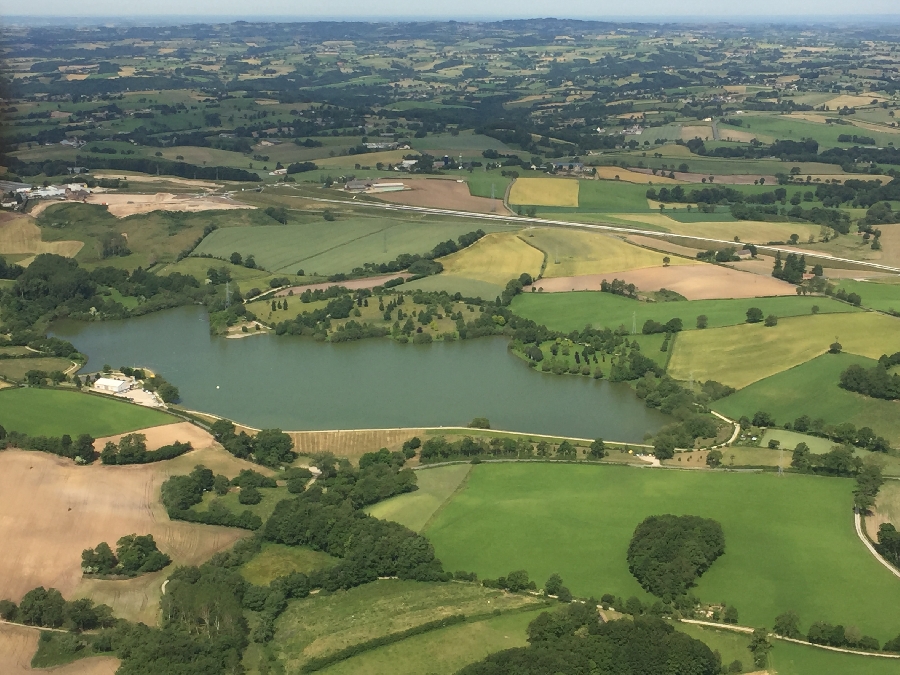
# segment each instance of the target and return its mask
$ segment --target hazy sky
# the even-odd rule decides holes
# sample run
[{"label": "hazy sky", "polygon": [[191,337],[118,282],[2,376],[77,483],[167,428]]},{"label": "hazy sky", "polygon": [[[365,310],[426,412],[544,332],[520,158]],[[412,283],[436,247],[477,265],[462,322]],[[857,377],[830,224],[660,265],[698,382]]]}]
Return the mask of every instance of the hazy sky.
[{"label": "hazy sky", "polygon": [[[638,0],[631,2],[604,0],[570,0],[561,3],[534,0],[456,0],[451,3],[432,0],[379,0],[367,3],[325,3],[308,0],[269,0],[251,3],[235,0],[155,0],[151,2],[122,2],[118,0],[92,0],[88,3],[73,3],[69,0],[44,0],[28,7],[27,15],[44,17],[103,16],[107,17],[180,15],[193,17],[236,17],[248,19],[271,17],[295,17],[299,20],[321,19],[358,20],[410,18],[514,18],[547,16],[598,19],[623,17],[713,19],[720,17],[754,17],[758,19],[784,17],[817,19],[857,12],[862,8],[866,15],[900,15],[900,2],[896,0],[868,0],[861,6],[840,0],[755,0],[751,2],[711,2],[707,0]],[[4,0],[0,5],[0,15],[23,15],[22,6]]]}]

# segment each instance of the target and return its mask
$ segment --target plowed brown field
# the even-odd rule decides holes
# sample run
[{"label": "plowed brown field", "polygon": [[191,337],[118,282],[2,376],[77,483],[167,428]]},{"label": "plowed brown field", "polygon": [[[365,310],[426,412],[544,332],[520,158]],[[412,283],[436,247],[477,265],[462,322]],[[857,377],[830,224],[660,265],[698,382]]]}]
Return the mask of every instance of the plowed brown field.
[{"label": "plowed brown field", "polygon": [[502,199],[492,199],[470,195],[468,184],[446,179],[412,179],[402,181],[411,189],[398,192],[382,193],[373,195],[385,201],[406,205],[460,210],[481,213],[511,214],[503,205]]}]

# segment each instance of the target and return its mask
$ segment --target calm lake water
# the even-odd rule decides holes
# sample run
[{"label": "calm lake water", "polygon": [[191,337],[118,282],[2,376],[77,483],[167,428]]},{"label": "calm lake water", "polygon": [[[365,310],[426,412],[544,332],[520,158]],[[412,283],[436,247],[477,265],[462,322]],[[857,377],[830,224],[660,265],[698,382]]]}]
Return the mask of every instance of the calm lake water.
[{"label": "calm lake water", "polygon": [[103,366],[148,366],[178,387],[185,407],[218,414],[258,428],[276,427],[295,430],[409,427],[464,426],[474,417],[487,417],[494,428],[536,433],[640,442],[646,432],[658,430],[669,418],[644,406],[628,386],[576,376],[556,376],[533,371],[521,360],[507,353],[505,338],[492,338],[427,345],[400,345],[386,338],[331,345],[293,336],[258,335],[238,340],[210,336],[206,312],[200,307],[183,307],[123,321],[95,322],[62,321],[54,324],[52,334],[69,340],[90,359],[87,370],[98,370]]}]

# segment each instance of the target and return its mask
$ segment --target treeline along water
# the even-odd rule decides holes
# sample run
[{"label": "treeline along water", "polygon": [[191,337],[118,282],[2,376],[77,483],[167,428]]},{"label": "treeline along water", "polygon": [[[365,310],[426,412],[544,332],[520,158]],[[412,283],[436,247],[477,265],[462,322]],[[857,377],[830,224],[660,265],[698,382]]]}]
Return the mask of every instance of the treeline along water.
[{"label": "treeline along water", "polygon": [[384,338],[332,345],[303,338],[263,335],[233,340],[209,335],[206,311],[193,307],[182,307],[122,321],[96,322],[63,321],[53,325],[53,334],[70,340],[89,357],[88,371],[98,370],[103,366],[147,366],[178,386],[185,407],[218,414],[255,427],[296,430],[450,426],[463,426],[475,417],[488,417],[493,427],[532,433],[640,442],[646,432],[660,429],[668,417],[645,407],[628,386],[574,376],[556,376],[532,371],[524,362],[507,353],[505,339],[493,338],[427,345],[401,345]]}]

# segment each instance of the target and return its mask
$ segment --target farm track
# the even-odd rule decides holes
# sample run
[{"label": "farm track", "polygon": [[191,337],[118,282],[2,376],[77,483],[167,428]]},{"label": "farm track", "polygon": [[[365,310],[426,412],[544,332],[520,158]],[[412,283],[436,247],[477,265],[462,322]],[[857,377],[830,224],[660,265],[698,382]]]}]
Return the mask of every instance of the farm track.
[{"label": "farm track", "polygon": [[[639,235],[660,238],[668,236],[681,236],[652,230],[616,226],[553,220],[535,217],[505,216],[435,208],[361,202],[350,202],[346,200],[302,196],[301,198],[317,202],[337,204],[350,204],[396,211],[409,211],[434,215],[468,218],[534,225],[574,228],[605,233]],[[872,262],[838,257],[822,253],[804,252],[808,258],[856,265],[890,273],[900,274],[900,268]],[[787,247],[762,244],[757,244],[757,248],[784,254],[795,254],[795,250]],[[734,245],[734,241],[691,235],[691,239],[719,244]]]},{"label": "farm track", "polygon": [[895,576],[900,578],[900,571],[879,554],[865,532],[862,529],[862,519],[857,509],[854,513],[854,522],[857,535],[864,545],[876,559],[880,563],[884,566]]}]

